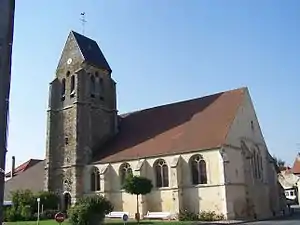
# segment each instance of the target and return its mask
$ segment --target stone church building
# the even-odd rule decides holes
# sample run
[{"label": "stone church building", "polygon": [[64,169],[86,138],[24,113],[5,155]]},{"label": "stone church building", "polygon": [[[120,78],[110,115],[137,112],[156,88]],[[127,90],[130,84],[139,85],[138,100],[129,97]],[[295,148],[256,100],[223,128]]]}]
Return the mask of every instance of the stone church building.
[{"label": "stone church building", "polygon": [[143,216],[149,211],[175,213],[185,209],[195,212],[203,211],[214,211],[219,214],[224,214],[227,219],[241,218],[266,217],[280,210],[280,190],[273,160],[269,153],[247,88],[241,88],[185,101],[155,107],[120,115],[116,106],[116,83],[112,77],[112,71],[97,43],[93,40],[71,30],[57,67],[55,79],[51,82],[50,87],[47,127],[47,135],[44,184],[44,188],[56,192],[61,195],[65,205],[73,203],[81,196],[95,193],[104,195],[113,203],[115,211],[129,212],[132,217],[136,211],[136,197],[126,193],[121,187],[127,173],[146,177],[152,180],[154,187],[151,193],[140,198],[140,211]]}]

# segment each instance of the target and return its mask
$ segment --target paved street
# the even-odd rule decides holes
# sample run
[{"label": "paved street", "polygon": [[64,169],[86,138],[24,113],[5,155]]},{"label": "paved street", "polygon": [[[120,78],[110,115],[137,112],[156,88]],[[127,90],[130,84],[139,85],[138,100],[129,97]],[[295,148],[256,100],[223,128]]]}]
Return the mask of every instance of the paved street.
[{"label": "paved street", "polygon": [[276,220],[262,221],[257,222],[245,223],[245,225],[299,225],[300,223],[300,212],[297,210],[294,214],[294,215],[287,218],[277,219]]},{"label": "paved street", "polygon": [[245,225],[299,225],[300,221],[300,216],[298,213],[296,217],[296,215],[290,218],[284,219],[274,220],[266,221],[262,221],[249,223],[245,223]]}]

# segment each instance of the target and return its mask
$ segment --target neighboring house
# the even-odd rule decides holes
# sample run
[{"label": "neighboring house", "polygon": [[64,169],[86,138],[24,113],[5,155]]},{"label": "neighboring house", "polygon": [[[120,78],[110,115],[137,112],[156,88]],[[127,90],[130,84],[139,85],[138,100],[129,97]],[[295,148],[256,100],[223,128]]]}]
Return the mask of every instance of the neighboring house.
[{"label": "neighboring house", "polygon": [[[112,71],[96,42],[75,32],[70,32],[56,71],[56,76],[50,85],[49,109],[48,110],[45,170],[45,177],[32,175],[25,180],[37,182],[45,181],[45,189],[54,191],[62,197],[64,207],[68,207],[70,203],[74,203],[81,195],[102,194],[112,202],[116,211],[129,212],[132,217],[136,211],[136,197],[126,193],[121,187],[127,173],[144,176],[152,180],[154,187],[151,193],[140,198],[140,211],[143,215],[150,211],[166,211],[176,213],[185,209],[198,213],[203,210],[213,211],[224,214],[227,219],[265,217],[277,213],[284,207],[280,198],[282,193],[277,181],[277,174],[273,159],[268,152],[248,89],[240,88],[190,100],[155,107],[126,114],[119,115],[116,106],[116,84],[111,75]],[[28,170],[18,176],[23,176]],[[43,162],[39,164],[41,169]]]},{"label": "neighboring house", "polygon": [[[29,189],[34,193],[44,190],[44,179],[45,175],[44,168],[44,160],[31,159],[18,167],[14,170],[14,169],[11,171],[15,171],[14,176],[8,180],[5,181],[4,200],[6,201],[10,201],[11,199],[11,193],[12,191]],[[13,166],[14,164],[14,158],[13,160]],[[12,173],[7,173],[10,174]]]},{"label": "neighboring house", "polygon": [[279,173],[278,174],[278,180],[284,189],[285,191],[285,196],[289,204],[298,204],[298,187],[300,178],[297,176],[293,174],[292,170],[288,169],[284,170],[283,170]]},{"label": "neighboring house", "polygon": [[12,166],[11,171],[5,174],[5,179],[7,180],[15,176],[16,176],[25,171],[31,167],[35,165],[41,161],[42,160],[35,159],[31,159],[23,163],[17,167],[15,169],[15,158],[13,155],[12,160]]}]

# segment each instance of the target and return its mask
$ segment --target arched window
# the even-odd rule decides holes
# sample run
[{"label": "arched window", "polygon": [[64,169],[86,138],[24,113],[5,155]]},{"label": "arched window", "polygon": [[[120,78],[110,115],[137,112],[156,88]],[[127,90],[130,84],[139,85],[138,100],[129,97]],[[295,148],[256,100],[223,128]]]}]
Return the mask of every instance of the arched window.
[{"label": "arched window", "polygon": [[120,178],[121,187],[124,184],[125,180],[126,179],[128,175],[132,175],[132,171],[131,166],[127,163],[125,163],[121,165],[120,168],[119,172]]},{"label": "arched window", "polygon": [[207,176],[206,163],[201,155],[196,155],[192,157],[190,162],[191,164],[191,168],[192,182],[194,185],[199,184],[207,184]]},{"label": "arched window", "polygon": [[168,167],[165,161],[161,159],[159,159],[154,163],[154,167],[156,178],[156,187],[160,188],[161,187],[168,187],[169,185]]},{"label": "arched window", "polygon": [[257,164],[258,178],[259,180],[261,177],[261,172],[260,167],[261,169],[260,164],[260,155],[258,154],[255,156],[257,157],[256,161],[257,159]]},{"label": "arched window", "polygon": [[100,77],[99,80],[99,91],[100,99],[103,99],[104,89],[103,79]]},{"label": "arched window", "polygon": [[91,97],[95,97],[96,86],[95,85],[95,77],[92,75],[90,79],[90,89]]},{"label": "arched window", "polygon": [[258,177],[258,173],[257,158],[257,154],[253,149],[253,163],[254,177],[257,178]]},{"label": "arched window", "polygon": [[66,97],[65,96],[66,88],[66,80],[64,77],[62,80],[61,93],[62,98]]},{"label": "arched window", "polygon": [[259,160],[260,164],[260,167],[261,179],[264,179],[264,175],[263,170],[264,172],[263,167],[263,161],[261,155]]},{"label": "arched window", "polygon": [[70,89],[71,93],[71,97],[73,97],[75,92],[75,77],[73,74],[71,77],[71,85]]},{"label": "arched window", "polygon": [[90,179],[91,177],[91,191],[99,191],[100,189],[100,172],[98,168],[96,167],[95,166],[91,172]]}]

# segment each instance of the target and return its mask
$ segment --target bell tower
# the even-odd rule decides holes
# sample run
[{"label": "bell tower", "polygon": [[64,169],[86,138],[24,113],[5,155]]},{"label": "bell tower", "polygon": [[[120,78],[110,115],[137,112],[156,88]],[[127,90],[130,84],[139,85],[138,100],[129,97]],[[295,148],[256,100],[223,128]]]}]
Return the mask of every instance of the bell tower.
[{"label": "bell tower", "polygon": [[45,179],[45,186],[46,190],[54,191],[62,196],[63,202],[66,207],[83,194],[83,170],[85,165],[89,163],[94,148],[115,135],[117,127],[116,90],[116,84],[111,75],[112,71],[97,43],[91,39],[75,32],[71,31],[68,37],[61,55],[56,72],[55,79],[50,83],[49,98],[49,107],[47,113],[47,129]]}]

